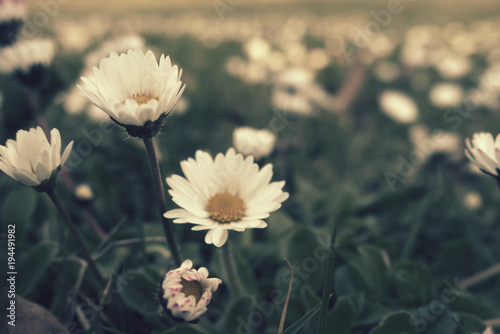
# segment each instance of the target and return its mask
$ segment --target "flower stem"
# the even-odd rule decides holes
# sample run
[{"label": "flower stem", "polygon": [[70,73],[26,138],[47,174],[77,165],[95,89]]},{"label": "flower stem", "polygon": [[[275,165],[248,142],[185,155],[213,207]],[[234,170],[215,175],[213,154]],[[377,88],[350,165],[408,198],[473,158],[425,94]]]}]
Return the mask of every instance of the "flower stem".
[{"label": "flower stem", "polygon": [[239,277],[234,258],[234,255],[232,251],[232,246],[228,240],[222,248],[223,256],[223,260],[227,274],[228,282],[230,286],[231,291],[236,299],[238,299],[243,296],[243,291],[242,284]]},{"label": "flower stem", "polygon": [[149,159],[153,183],[156,194],[159,211],[167,241],[169,247],[176,265],[180,266],[182,262],[179,249],[176,243],[174,235],[171,226],[171,222],[168,218],[164,217],[164,213],[167,211],[165,198],[161,175],[158,162],[157,157],[152,138],[146,138],[142,138],[142,139],[146,148]]},{"label": "flower stem", "polygon": [[485,270],[478,273],[468,278],[464,279],[460,281],[460,285],[463,286],[468,287],[475,284],[479,283],[492,277],[496,275],[500,274],[500,263],[498,263],[494,265]]},{"label": "flower stem", "polygon": [[78,245],[82,251],[84,259],[86,260],[88,264],[90,269],[98,280],[101,285],[105,287],[106,282],[101,274],[98,269],[82,239],[77,229],[66,211],[63,207],[57,195],[53,189],[46,192],[58,210],[67,226],[70,230],[76,240]]}]

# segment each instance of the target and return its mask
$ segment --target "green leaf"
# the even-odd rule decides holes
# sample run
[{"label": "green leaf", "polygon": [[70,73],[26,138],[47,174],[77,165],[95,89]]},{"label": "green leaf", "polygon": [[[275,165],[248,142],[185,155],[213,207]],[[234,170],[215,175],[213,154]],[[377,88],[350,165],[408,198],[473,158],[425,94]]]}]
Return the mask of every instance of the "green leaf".
[{"label": "green leaf", "polygon": [[361,326],[370,325],[378,322],[388,314],[392,312],[393,310],[377,302],[371,302],[367,301],[365,302],[359,302],[359,304],[364,306],[353,326]]},{"label": "green leaf", "polygon": [[18,187],[9,194],[3,204],[2,216],[2,225],[4,226],[3,230],[5,230],[7,224],[16,224],[16,236],[18,240],[22,240],[25,231],[31,224],[33,214],[37,204],[39,195],[30,187]]},{"label": "green leaf", "polygon": [[459,317],[459,322],[463,328],[464,328],[467,333],[482,333],[485,329],[486,327],[484,323],[480,318],[475,315],[467,313],[458,312],[455,314]]},{"label": "green leaf", "polygon": [[243,329],[247,334],[256,333],[255,329],[262,325],[263,319],[254,319],[249,315],[252,311],[253,307],[254,299],[250,297],[242,297],[233,303],[230,307],[226,320],[226,332],[231,333],[240,333]]},{"label": "green leaf", "polygon": [[286,214],[281,211],[276,212],[271,214],[269,218],[267,219],[268,227],[267,226],[266,231],[269,240],[279,240],[283,236],[293,230],[294,226],[296,225],[292,219]]},{"label": "green leaf", "polygon": [[401,262],[396,266],[394,276],[394,282],[398,296],[398,298],[402,304],[410,306],[416,306],[426,302],[430,294],[430,277],[428,268],[422,264],[410,262]]},{"label": "green leaf", "polygon": [[326,320],[328,312],[331,291],[332,287],[334,272],[335,245],[336,239],[337,223],[335,223],[330,242],[328,249],[328,257],[326,265],[326,269],[324,275],[323,287],[322,292],[322,304],[317,332],[320,334],[325,334],[327,326],[326,327],[327,322]]},{"label": "green leaf", "polygon": [[58,244],[51,242],[43,242],[28,249],[19,259],[19,264],[16,269],[17,273],[24,273],[17,276],[16,286],[19,290],[20,294],[24,296],[28,295],[42,278],[45,276],[48,267],[56,256],[58,252]]},{"label": "green leaf", "polygon": [[305,309],[310,309],[312,308],[320,302],[321,302],[321,298],[317,296],[316,292],[308,285],[305,285],[300,288],[300,297]]},{"label": "green leaf", "polygon": [[343,296],[337,300],[334,308],[328,313],[327,320],[326,328],[335,328],[335,334],[349,334],[350,332],[351,325],[356,315],[356,310],[354,305],[350,298]]},{"label": "green leaf", "polygon": [[288,328],[281,333],[284,334],[294,334],[298,332],[305,324],[313,318],[320,309],[322,304],[323,303],[320,303],[317,305],[296,322]]},{"label": "green leaf", "polygon": [[286,252],[283,256],[288,259],[294,270],[294,285],[306,283],[313,287],[318,287],[322,286],[325,261],[320,261],[315,254],[315,250],[317,247],[321,247],[315,234],[308,228],[301,227],[296,229],[288,240],[286,247]]},{"label": "green leaf", "polygon": [[405,311],[397,311],[399,312],[394,312],[386,316],[379,325],[370,331],[369,334],[417,334],[417,329],[416,325],[415,320],[412,315]]},{"label": "green leaf", "polygon": [[127,306],[143,315],[158,313],[158,307],[159,303],[156,299],[158,292],[160,282],[155,280],[141,270],[131,270],[126,273],[129,279],[121,283],[123,287],[120,294]]}]

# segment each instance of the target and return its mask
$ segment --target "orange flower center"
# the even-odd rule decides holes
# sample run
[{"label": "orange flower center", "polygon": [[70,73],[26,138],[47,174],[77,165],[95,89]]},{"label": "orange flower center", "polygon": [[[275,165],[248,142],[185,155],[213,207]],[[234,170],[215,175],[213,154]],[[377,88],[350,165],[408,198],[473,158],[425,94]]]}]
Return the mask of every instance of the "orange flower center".
[{"label": "orange flower center", "polygon": [[194,296],[196,301],[197,304],[201,298],[202,292],[202,287],[200,282],[195,280],[191,281],[186,280],[183,278],[181,278],[181,283],[182,287],[181,292],[185,294],[187,298],[189,296]]},{"label": "orange flower center", "polygon": [[159,97],[158,96],[154,96],[150,93],[146,94],[134,94],[133,96],[129,97],[127,97],[127,99],[131,99],[137,102],[138,105],[145,104],[147,104],[149,101],[155,99],[153,100],[159,101]]},{"label": "orange flower center", "polygon": [[205,210],[209,213],[210,218],[222,224],[233,222],[240,220],[243,216],[245,212],[245,206],[243,201],[239,198],[235,196],[228,193],[221,193],[215,195],[209,200]]}]

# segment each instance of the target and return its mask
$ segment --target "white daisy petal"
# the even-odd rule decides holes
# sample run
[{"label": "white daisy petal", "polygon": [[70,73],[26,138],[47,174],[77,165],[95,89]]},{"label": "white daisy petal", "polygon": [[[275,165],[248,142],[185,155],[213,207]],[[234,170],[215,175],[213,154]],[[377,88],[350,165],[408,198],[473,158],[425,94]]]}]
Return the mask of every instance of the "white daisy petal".
[{"label": "white daisy petal", "polygon": [[153,53],[149,50],[145,55],[139,48],[119,55],[113,52],[108,58],[101,59],[99,68],[95,67],[93,80],[82,77],[83,84],[78,86],[86,98],[120,123],[125,125],[142,126],[150,121],[155,122],[164,114],[169,114],[180,97],[184,88],[180,79],[180,74],[176,76],[177,67],[171,65],[170,60],[165,61],[163,54],[160,58],[160,67]]},{"label": "white daisy petal", "polygon": [[0,169],[12,178],[28,186],[37,186],[49,179],[58,166],[64,164],[73,144],[69,144],[61,158],[60,154],[61,140],[58,129],[51,130],[51,140],[50,144],[41,127],[33,128],[28,131],[23,130],[19,130],[16,135],[16,140],[8,140],[5,146],[0,146]]},{"label": "white daisy petal", "polygon": [[500,169],[500,135],[497,135],[496,139],[489,133],[482,132],[482,133],[474,133],[472,140],[466,138],[466,147],[465,154],[468,159],[475,164],[482,170],[496,177],[500,177],[498,170]]},{"label": "white daisy petal", "polygon": [[272,174],[272,165],[267,165],[260,171],[252,156],[245,158],[231,147],[225,154],[220,153],[213,159],[207,152],[196,151],[196,159],[190,158],[181,162],[181,167],[185,177],[174,175],[166,179],[170,188],[169,193],[172,197],[173,201],[182,208],[165,212],[165,217],[175,219],[173,223],[184,223],[188,222],[194,224],[191,230],[196,231],[208,230],[205,236],[205,242],[220,247],[228,240],[228,230],[242,232],[248,228],[264,228],[268,225],[262,220],[268,218],[270,213],[281,207],[281,203],[288,198],[288,193],[282,191],[285,181],[271,183]]}]

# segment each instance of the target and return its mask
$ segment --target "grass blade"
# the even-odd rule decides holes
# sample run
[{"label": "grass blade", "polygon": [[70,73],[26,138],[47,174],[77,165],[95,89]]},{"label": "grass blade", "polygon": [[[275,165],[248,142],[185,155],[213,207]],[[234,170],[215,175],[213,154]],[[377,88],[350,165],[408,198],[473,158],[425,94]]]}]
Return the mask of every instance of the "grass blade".
[{"label": "grass blade", "polygon": [[326,320],[328,312],[330,296],[332,287],[333,277],[334,272],[335,244],[337,228],[337,222],[334,222],[334,226],[331,239],[328,248],[328,252],[329,256],[327,260],[327,263],[324,277],[323,290],[320,315],[319,322],[317,330],[317,334],[326,334]]},{"label": "grass blade", "polygon": [[320,302],[311,310],[307,313],[300,319],[284,331],[283,330],[282,334],[295,334],[310,320],[311,320],[320,309],[322,305],[322,302]]},{"label": "grass blade", "polygon": [[291,272],[291,276],[289,284],[289,286],[286,299],[284,305],[280,321],[279,329],[277,334],[282,334],[284,326],[287,310],[288,305],[292,287],[293,283],[293,269],[289,262],[285,257],[284,259],[287,263],[289,267]]}]

